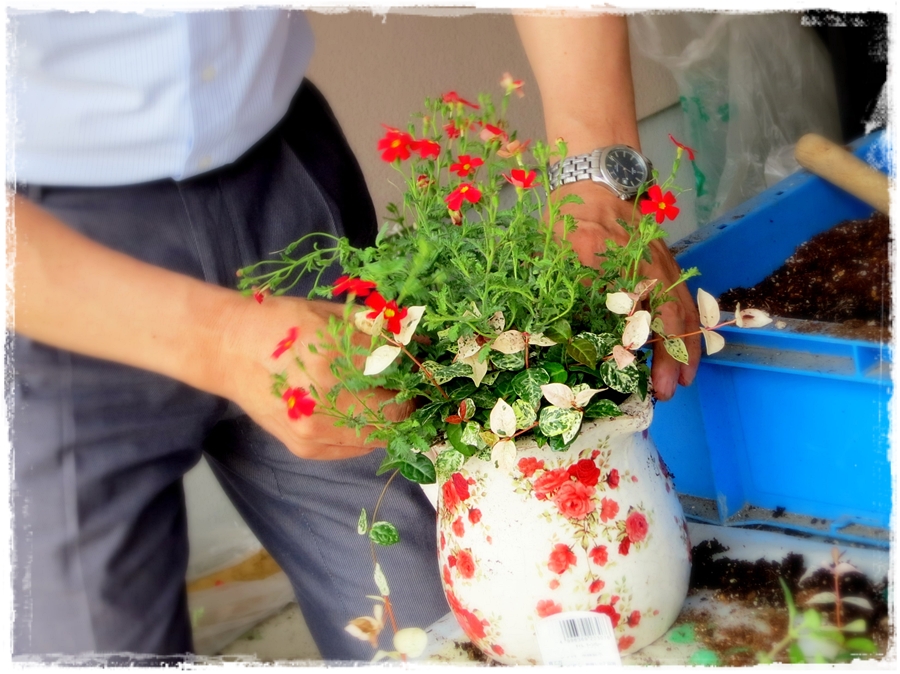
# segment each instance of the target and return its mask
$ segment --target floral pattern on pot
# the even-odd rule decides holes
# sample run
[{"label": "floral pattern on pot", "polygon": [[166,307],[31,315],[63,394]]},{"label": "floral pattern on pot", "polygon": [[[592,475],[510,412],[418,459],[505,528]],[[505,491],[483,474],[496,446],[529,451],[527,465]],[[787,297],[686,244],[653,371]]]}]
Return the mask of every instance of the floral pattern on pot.
[{"label": "floral pattern on pot", "polygon": [[671,477],[645,431],[653,414],[651,403],[633,400],[627,416],[586,423],[568,452],[555,452],[526,438],[516,439],[517,457],[512,471],[501,471],[488,460],[471,459],[441,483],[438,498],[439,555],[447,600],[467,636],[488,656],[504,664],[541,664],[535,636],[536,622],[551,615],[573,611],[592,611],[609,616],[621,653],[633,652],[663,635],[675,620],[686,595],[690,568],[690,541]]}]

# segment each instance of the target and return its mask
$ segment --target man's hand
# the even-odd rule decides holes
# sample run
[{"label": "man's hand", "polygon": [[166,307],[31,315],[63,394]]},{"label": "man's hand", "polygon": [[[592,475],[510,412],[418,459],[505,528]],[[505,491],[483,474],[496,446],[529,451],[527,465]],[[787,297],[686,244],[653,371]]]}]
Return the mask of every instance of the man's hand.
[{"label": "man's hand", "polygon": [[[623,245],[628,241],[628,235],[616,221],[617,217],[631,223],[641,216],[633,202],[621,200],[603,187],[585,181],[560,187],[554,194],[555,198],[577,193],[585,203],[567,205],[561,210],[576,217],[578,228],[569,238],[582,263],[594,267],[600,266],[597,254],[605,250],[607,239]],[[652,381],[655,394],[661,401],[669,400],[674,394],[678,384],[686,386],[692,382],[696,373],[700,357],[700,338],[698,334],[684,339],[689,354],[689,365],[681,364],[670,356],[660,341],[654,344],[652,371]],[[660,314],[667,333],[679,335],[698,331],[700,327],[698,310],[685,285],[681,283],[671,291],[675,300],[660,306]],[[670,287],[679,277],[681,270],[663,241],[657,240],[651,243],[651,263],[641,263],[640,272],[644,277],[659,280],[663,287]]]},{"label": "man's hand", "polygon": [[[343,317],[343,305],[322,301],[313,301],[282,297],[267,297],[261,305],[246,298],[234,308],[224,325],[222,348],[217,356],[219,373],[211,387],[220,389],[220,394],[234,401],[261,426],[285,444],[291,452],[303,458],[320,459],[339,459],[363,455],[379,445],[365,443],[367,435],[374,429],[369,426],[358,433],[350,428],[336,427],[334,418],[322,413],[320,406],[311,416],[290,419],[285,401],[271,392],[273,374],[286,373],[289,386],[310,390],[311,383],[323,394],[338,383],[330,369],[330,355],[318,347],[315,355],[308,350],[308,344],[318,345],[324,340],[330,316]],[[394,393],[378,388],[354,394],[344,391],[338,398],[338,406],[346,411],[352,404],[359,412],[362,398],[370,409],[377,410],[380,403],[393,397]],[[298,327],[298,334],[291,348],[274,358],[276,347],[292,327]],[[405,418],[412,410],[412,403],[401,406],[390,406],[384,411],[393,421]],[[360,333],[357,342],[367,347],[371,338]],[[305,372],[296,363],[297,357],[304,363]]]}]

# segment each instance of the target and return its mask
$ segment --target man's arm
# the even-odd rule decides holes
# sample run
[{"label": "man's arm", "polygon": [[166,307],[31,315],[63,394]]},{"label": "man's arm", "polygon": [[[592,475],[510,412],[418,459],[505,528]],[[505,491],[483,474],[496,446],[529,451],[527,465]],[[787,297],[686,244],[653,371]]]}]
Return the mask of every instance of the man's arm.
[{"label": "man's arm", "polygon": [[[515,16],[518,30],[541,92],[548,142],[562,137],[566,142],[569,155],[583,154],[608,145],[625,144],[640,150],[629,53],[626,17],[607,14],[578,17],[553,17],[530,14]],[[628,236],[615,220],[619,218],[631,221],[634,203],[623,201],[602,186],[584,181],[560,187],[558,195],[577,193],[585,203],[565,207],[580,223],[570,239],[584,264],[597,265],[596,252],[603,251],[607,238],[624,244]],[[683,365],[672,359],[658,342],[654,351],[652,378],[656,394],[662,401],[671,398],[678,384],[687,385],[693,380],[700,356],[699,335],[685,339],[691,364]],[[673,291],[676,300],[661,307],[662,320],[669,334],[682,334],[699,330],[699,313],[684,284]],[[647,277],[659,279],[666,288],[678,278],[680,269],[662,240],[652,243],[652,263],[643,265],[641,272]]]},{"label": "man's arm", "polygon": [[[10,200],[15,226],[14,273],[15,290],[14,329],[24,335],[53,346],[163,374],[210,393],[231,399],[299,457],[336,460],[366,453],[372,449],[352,430],[335,428],[330,417],[319,415],[290,421],[284,401],[271,394],[271,373],[289,369],[292,385],[309,387],[309,379],[293,365],[290,353],[275,362],[271,355],[290,327],[301,327],[296,348],[323,391],[335,384],[325,357],[308,355],[304,346],[326,327],[329,315],[341,315],[341,306],[293,298],[271,297],[260,305],[235,292],[148,264],[102,246],[78,233],[19,195]],[[377,390],[376,402],[392,397],[386,391]]]}]

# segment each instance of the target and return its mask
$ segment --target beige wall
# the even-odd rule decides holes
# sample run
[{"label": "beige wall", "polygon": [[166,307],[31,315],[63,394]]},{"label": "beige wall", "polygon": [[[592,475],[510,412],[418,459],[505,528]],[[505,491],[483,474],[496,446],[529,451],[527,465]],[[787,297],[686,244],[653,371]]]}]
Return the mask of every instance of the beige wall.
[{"label": "beige wall", "polygon": [[[509,13],[440,14],[434,9],[413,13],[409,10],[373,16],[370,10],[339,13],[307,13],[316,37],[316,51],[308,76],[324,92],[361,164],[381,219],[387,203],[400,198],[399,190],[391,184],[398,174],[381,160],[375,148],[384,131],[380,123],[404,128],[412,112],[420,111],[423,99],[456,89],[461,96],[475,98],[480,91],[500,95],[499,80],[505,70],[526,82],[526,98],[512,101],[509,115],[512,126],[519,130],[521,138],[544,138],[544,130],[538,91]],[[677,98],[677,89],[669,73],[641,56],[632,45],[632,57],[639,119],[673,104]]]}]

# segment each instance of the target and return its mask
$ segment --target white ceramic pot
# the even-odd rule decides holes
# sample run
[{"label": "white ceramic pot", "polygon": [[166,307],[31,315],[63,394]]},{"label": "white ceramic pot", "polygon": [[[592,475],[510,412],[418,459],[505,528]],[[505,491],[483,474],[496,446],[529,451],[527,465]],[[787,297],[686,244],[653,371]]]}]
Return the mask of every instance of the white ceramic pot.
[{"label": "white ceramic pot", "polygon": [[536,624],[545,617],[563,612],[590,611],[610,616],[620,654],[633,652],[661,637],[676,619],[687,593],[690,570],[690,541],[671,477],[647,432],[653,415],[651,402],[633,399],[623,404],[628,416],[586,423],[568,452],[553,452],[549,447],[539,448],[531,438],[518,439],[516,469],[503,473],[490,462],[472,458],[438,488],[439,557],[446,596],[459,623],[472,642],[488,656],[504,664],[543,664],[536,640]]}]

